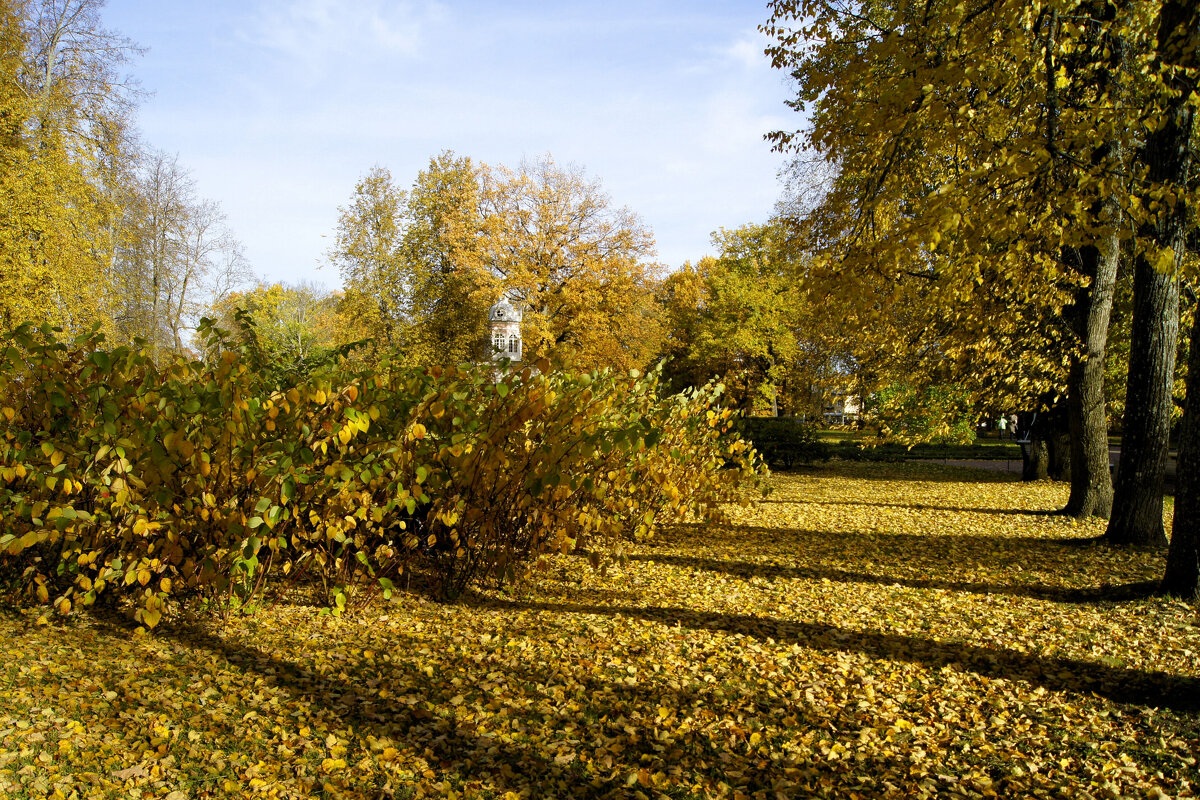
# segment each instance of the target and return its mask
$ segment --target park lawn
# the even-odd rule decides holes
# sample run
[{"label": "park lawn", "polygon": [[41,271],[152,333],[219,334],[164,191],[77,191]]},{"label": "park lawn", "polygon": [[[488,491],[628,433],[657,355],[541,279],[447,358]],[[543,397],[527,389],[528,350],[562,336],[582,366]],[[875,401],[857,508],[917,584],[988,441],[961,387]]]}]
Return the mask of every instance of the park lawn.
[{"label": "park lawn", "polygon": [[1162,554],[1112,551],[1088,541],[1104,528],[1044,515],[1065,501],[1063,485],[1013,483],[1008,476],[929,464],[835,464],[774,478],[775,492],[757,508],[735,509],[732,526],[686,525],[663,531],[602,576],[581,557],[556,556],[533,583],[514,591],[487,590],[450,606],[409,595],[333,620],[307,605],[279,603],[253,617],[164,625],[150,638],[104,618],[82,616],[38,625],[39,610],[0,617],[7,653],[0,671],[0,797],[154,798],[261,797],[730,797],[1195,797],[1200,753],[1200,626],[1195,605],[1146,596],[1145,587],[1162,569]]},{"label": "park lawn", "polygon": [[873,430],[837,429],[821,429],[816,432],[817,439],[833,447],[832,453],[840,458],[875,460],[887,456],[895,460],[926,459],[983,460],[1009,460],[1022,458],[1021,447],[1016,441],[993,432],[988,435],[976,438],[968,443],[933,443],[921,442],[908,445],[897,442],[881,442]]}]

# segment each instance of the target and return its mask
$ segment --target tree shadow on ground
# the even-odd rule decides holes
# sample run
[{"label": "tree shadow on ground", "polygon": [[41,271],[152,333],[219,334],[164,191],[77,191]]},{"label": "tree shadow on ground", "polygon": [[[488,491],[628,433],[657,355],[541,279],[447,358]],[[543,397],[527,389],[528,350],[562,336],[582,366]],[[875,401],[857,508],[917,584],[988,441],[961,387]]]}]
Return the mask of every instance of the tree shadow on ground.
[{"label": "tree shadow on ground", "polygon": [[[286,659],[251,644],[230,640],[200,627],[162,628],[156,635],[181,647],[216,654],[239,672],[255,677],[255,685],[291,696],[293,724],[319,731],[352,730],[363,750],[369,751],[368,738],[387,739],[425,761],[433,772],[421,778],[427,785],[448,778],[476,783],[496,795],[536,787],[537,796],[592,799],[630,797],[630,776],[684,768],[702,773],[716,768],[741,775],[747,791],[767,791],[786,775],[799,772],[828,789],[820,794],[836,797],[863,787],[861,774],[905,776],[909,766],[897,756],[873,753],[856,762],[811,753],[756,753],[741,734],[715,732],[711,724],[676,730],[669,739],[653,737],[626,717],[633,711],[649,711],[661,706],[703,715],[710,722],[746,723],[741,714],[753,707],[765,716],[791,714],[802,729],[828,729],[830,709],[753,696],[753,685],[741,686],[738,722],[723,709],[736,699],[728,686],[673,687],[660,683],[629,686],[602,676],[597,667],[572,665],[586,705],[587,720],[575,704],[559,704],[551,714],[541,714],[519,696],[511,707],[513,726],[487,731],[457,714],[464,683],[491,671],[504,671],[511,691],[547,696],[563,683],[560,668],[522,661],[517,665],[475,660],[465,653],[457,656],[456,668],[427,674],[416,660],[365,661],[345,640],[322,643],[344,659],[333,659],[325,666]],[[587,737],[608,739],[612,763],[600,770],[594,757],[584,764],[567,732],[587,726]],[[387,784],[381,779],[369,785],[343,787],[331,796],[368,800],[407,796],[406,787]],[[133,624],[121,616],[96,616],[100,629],[110,636],[127,639]],[[860,726],[845,724],[830,734],[850,744]],[[189,685],[203,684],[202,666],[184,664]],[[527,737],[498,734],[532,730],[547,744],[541,750]],[[276,741],[263,741],[255,752],[271,762]],[[206,733],[239,736],[241,732],[224,726]],[[419,692],[419,702],[398,700],[408,692]],[[378,686],[390,688],[391,697],[380,697]],[[915,791],[919,776],[913,776],[911,788]],[[175,720],[187,727],[193,720]]]},{"label": "tree shadow on ground", "polygon": [[856,652],[878,659],[918,663],[932,669],[954,666],[990,678],[1025,681],[1052,691],[1098,695],[1114,702],[1184,711],[1200,710],[1200,679],[1156,671],[1142,671],[1067,658],[1047,657],[1010,650],[872,631],[854,631],[823,623],[790,621],[752,615],[701,611],[684,607],[650,606],[601,606],[563,603],[492,600],[488,601],[488,606],[527,610],[633,617],[667,626],[677,626],[788,642],[811,648]]},{"label": "tree shadow on ground", "polygon": [[892,508],[925,511],[938,511],[1029,516],[1051,516],[1061,513],[1059,509],[1012,509],[933,504],[917,502],[913,503],[893,503],[858,501],[837,501],[813,499],[775,500],[768,498],[758,502],[769,505],[806,505]]},{"label": "tree shadow on ground", "polygon": [[835,461],[815,467],[811,474],[821,478],[846,478],[855,480],[917,482],[1021,483],[1021,474],[951,463],[943,463],[939,460],[911,459],[900,461]]},{"label": "tree shadow on ground", "polygon": [[1084,536],[913,533],[878,531],[837,531],[746,525],[720,525],[701,523],[678,523],[663,528],[650,545],[682,549],[701,544],[730,548],[731,552],[745,551],[748,540],[756,540],[756,544],[785,543],[792,547],[797,557],[828,552],[842,556],[846,561],[865,556],[877,562],[883,556],[902,556],[901,563],[924,558],[949,566],[966,563],[993,564],[1008,558],[1026,564],[1035,558],[1104,551],[1108,548],[1102,537]]},{"label": "tree shadow on ground", "polygon": [[[317,730],[352,729],[362,744],[368,737],[391,739],[427,761],[431,769],[442,773],[457,772],[463,761],[479,768],[469,779],[491,783],[498,795],[510,788],[519,792],[522,786],[504,774],[503,765],[521,766],[520,778],[534,773],[550,784],[569,780],[574,797],[599,798],[607,795],[581,781],[568,764],[556,762],[551,754],[540,754],[517,744],[506,744],[494,736],[478,734],[472,727],[438,715],[456,709],[455,699],[464,689],[453,681],[460,675],[427,675],[414,663],[396,662],[369,664],[361,657],[354,663],[330,661],[328,672],[310,664],[286,659],[250,644],[229,640],[197,625],[161,629],[155,634],[186,647],[214,653],[242,672],[255,675],[267,686],[285,693],[307,713],[295,723]],[[385,788],[382,781],[372,786],[352,787],[336,796],[377,800],[395,795],[407,796],[400,787]],[[123,618],[106,615],[96,620],[115,635],[128,636],[131,624]],[[423,702],[408,704],[395,698],[412,689],[419,690]],[[339,651],[354,652],[344,642],[330,644]],[[380,697],[379,685],[390,687],[390,697]]]},{"label": "tree shadow on ground", "polygon": [[1016,596],[1065,603],[1113,602],[1145,599],[1157,593],[1158,581],[1138,581],[1124,584],[1082,588],[1035,584],[1025,585],[1009,585],[994,583],[905,577],[848,570],[826,566],[789,566],[665,554],[628,555],[630,561],[661,563],[677,567],[717,572],[741,578],[824,580],[840,583],[866,584],[971,593],[971,594]]}]

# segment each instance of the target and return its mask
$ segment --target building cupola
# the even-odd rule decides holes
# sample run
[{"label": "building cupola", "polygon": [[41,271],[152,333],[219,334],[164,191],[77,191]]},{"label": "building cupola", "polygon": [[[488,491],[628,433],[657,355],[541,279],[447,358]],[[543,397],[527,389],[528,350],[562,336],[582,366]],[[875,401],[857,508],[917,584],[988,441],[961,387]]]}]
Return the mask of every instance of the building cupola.
[{"label": "building cupola", "polygon": [[506,359],[513,362],[521,362],[522,355],[521,325],[523,314],[519,304],[514,304],[511,292],[506,292],[504,296],[489,309],[488,318],[492,358],[497,361]]}]

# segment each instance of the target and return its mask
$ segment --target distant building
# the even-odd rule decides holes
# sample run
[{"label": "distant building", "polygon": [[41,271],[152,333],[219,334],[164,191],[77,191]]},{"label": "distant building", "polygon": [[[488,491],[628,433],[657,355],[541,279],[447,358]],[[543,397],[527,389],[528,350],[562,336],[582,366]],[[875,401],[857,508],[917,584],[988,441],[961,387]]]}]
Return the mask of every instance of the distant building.
[{"label": "distant building", "polygon": [[494,361],[508,360],[514,363],[522,362],[522,340],[521,327],[523,312],[519,304],[513,304],[513,296],[507,291],[504,296],[489,309],[488,318],[492,357]]},{"label": "distant building", "polygon": [[840,425],[855,421],[859,418],[862,409],[859,396],[853,395],[844,395],[837,392],[831,402],[825,402],[824,413],[825,424]]}]

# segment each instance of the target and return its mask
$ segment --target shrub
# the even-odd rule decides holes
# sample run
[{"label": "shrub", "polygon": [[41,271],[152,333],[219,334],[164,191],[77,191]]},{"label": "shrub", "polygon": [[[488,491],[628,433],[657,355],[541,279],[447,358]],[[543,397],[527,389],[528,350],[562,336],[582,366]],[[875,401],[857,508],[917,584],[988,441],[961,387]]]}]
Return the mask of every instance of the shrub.
[{"label": "shrub", "polygon": [[975,439],[974,418],[968,393],[960,387],[951,385],[918,387],[897,384],[886,388],[867,398],[867,409],[879,422],[881,435],[888,440],[910,445],[918,443],[949,444],[968,444]]},{"label": "shrub", "polygon": [[0,360],[0,511],[7,525],[0,533],[0,562],[19,587],[64,612],[105,595],[131,600],[137,620],[153,628],[172,599],[193,592],[246,604],[274,577],[305,571],[320,576],[332,611],[344,609],[352,586],[369,584],[389,596],[397,576],[419,563],[434,565],[448,595],[482,578],[513,579],[543,552],[586,548],[595,554],[619,555],[624,541],[646,534],[656,522],[692,513],[709,516],[762,480],[752,449],[729,431],[729,412],[718,409],[718,386],[660,399],[657,375],[551,372],[547,363],[494,378],[491,364],[418,371],[389,362],[369,373],[329,361],[302,371],[270,368],[251,336],[235,347],[210,325],[203,328],[210,362],[179,360],[160,366],[130,347],[104,351],[95,332],[61,343],[53,330],[25,325],[8,335]]},{"label": "shrub", "polygon": [[751,442],[764,461],[773,468],[790,468],[798,464],[808,464],[828,460],[833,453],[828,444],[819,439],[815,428],[794,417],[744,417],[737,422],[737,429],[741,436]]}]

